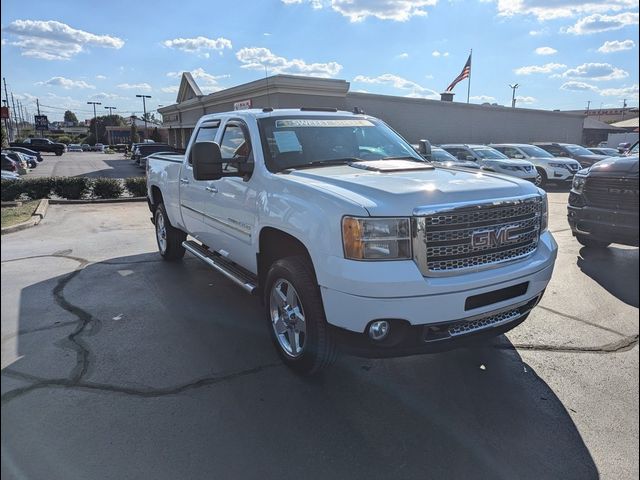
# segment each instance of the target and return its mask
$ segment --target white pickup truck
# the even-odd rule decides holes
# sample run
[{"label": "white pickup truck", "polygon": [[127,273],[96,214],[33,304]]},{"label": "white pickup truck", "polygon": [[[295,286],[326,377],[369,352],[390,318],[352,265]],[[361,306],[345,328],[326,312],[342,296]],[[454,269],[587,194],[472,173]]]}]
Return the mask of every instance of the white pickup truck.
[{"label": "white pickup truck", "polygon": [[280,110],[263,109],[204,115],[198,122],[184,156],[156,154],[147,162],[148,198],[160,253],[166,260],[178,260],[188,251],[250,293],[262,296],[269,333],[283,361],[297,372],[313,373],[331,364],[339,348],[361,356],[383,357],[407,355],[448,349],[505,332],[522,322],[541,298],[552,274],[558,247],[547,228],[547,200],[544,192],[529,182],[494,173],[433,166],[385,123],[364,114],[304,108]]}]

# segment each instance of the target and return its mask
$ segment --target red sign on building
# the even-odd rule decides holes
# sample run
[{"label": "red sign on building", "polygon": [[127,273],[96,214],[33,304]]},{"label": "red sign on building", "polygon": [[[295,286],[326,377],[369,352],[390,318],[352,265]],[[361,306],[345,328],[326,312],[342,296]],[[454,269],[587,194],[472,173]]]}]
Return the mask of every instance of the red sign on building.
[{"label": "red sign on building", "polygon": [[1,111],[1,115],[0,118],[3,119],[8,119],[10,118],[9,114],[9,110],[8,107],[4,106],[2,107],[0,107]]}]

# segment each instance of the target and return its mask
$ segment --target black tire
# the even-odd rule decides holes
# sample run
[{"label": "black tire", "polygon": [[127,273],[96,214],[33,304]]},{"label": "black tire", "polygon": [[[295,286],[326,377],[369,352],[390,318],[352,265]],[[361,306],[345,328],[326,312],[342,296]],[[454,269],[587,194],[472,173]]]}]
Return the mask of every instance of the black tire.
[{"label": "black tire", "polygon": [[537,172],[540,177],[540,181],[538,185],[539,187],[543,187],[547,185],[548,183],[548,178],[546,173],[544,169],[537,167],[536,168]]},{"label": "black tire", "polygon": [[58,150],[58,151],[55,152],[56,157],[57,156],[61,156],[63,155],[63,151]]},{"label": "black tire", "polygon": [[579,243],[586,247],[591,248],[603,249],[606,248],[610,245],[610,242],[603,241],[594,239],[583,235],[576,235],[576,238]]},{"label": "black tire", "polygon": [[[156,238],[160,255],[167,261],[173,261],[182,259],[185,253],[185,249],[181,243],[186,240],[186,233],[172,226],[169,220],[162,202],[156,208],[154,214],[154,222],[156,233]],[[159,231],[163,226],[165,230],[164,237],[165,242],[164,247],[161,241],[162,234]]]},{"label": "black tire", "polygon": [[[264,296],[265,311],[267,324],[271,338],[281,359],[286,365],[297,373],[307,375],[314,374],[332,365],[337,357],[337,344],[329,329],[325,315],[320,291],[312,266],[307,258],[302,256],[293,256],[280,259],[271,265],[266,277]],[[278,339],[271,316],[271,302],[270,298],[275,284],[283,280],[293,285],[304,314],[305,334],[301,354],[295,358],[285,350]]]}]

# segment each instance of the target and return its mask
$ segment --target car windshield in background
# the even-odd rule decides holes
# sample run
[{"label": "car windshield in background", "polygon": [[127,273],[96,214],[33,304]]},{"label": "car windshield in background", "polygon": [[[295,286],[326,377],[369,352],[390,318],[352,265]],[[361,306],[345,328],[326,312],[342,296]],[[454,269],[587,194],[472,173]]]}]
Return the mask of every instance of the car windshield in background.
[{"label": "car windshield in background", "polygon": [[577,155],[594,155],[594,153],[581,146],[577,145],[566,145],[566,147],[572,154]]},{"label": "car windshield in background", "polygon": [[537,158],[555,158],[552,154],[541,148],[536,146],[523,146],[519,147],[524,153],[530,157]]},{"label": "car windshield in background", "polygon": [[492,148],[472,148],[473,151],[479,156],[484,159],[498,159],[502,160],[504,159],[508,159],[508,157],[500,152]]},{"label": "car windshield in background", "polygon": [[297,168],[319,163],[330,165],[348,161],[372,160],[405,158],[409,160],[424,162],[423,158],[417,154],[413,148],[387,126],[375,120],[363,118],[325,117],[284,117],[264,118],[259,120],[262,139],[264,147],[266,164],[269,170],[275,172],[292,168]]},{"label": "car windshield in background", "polygon": [[446,150],[437,148],[433,148],[432,151],[432,160],[434,161],[441,162],[445,162],[450,161],[457,162],[458,160],[452,155],[448,152]]}]

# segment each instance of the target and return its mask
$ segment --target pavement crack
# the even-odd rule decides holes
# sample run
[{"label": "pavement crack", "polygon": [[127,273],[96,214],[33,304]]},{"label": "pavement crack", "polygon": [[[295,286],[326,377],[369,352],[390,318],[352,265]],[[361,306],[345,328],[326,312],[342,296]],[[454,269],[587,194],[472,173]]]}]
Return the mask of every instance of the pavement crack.
[{"label": "pavement crack", "polygon": [[536,344],[518,343],[514,343],[510,345],[496,345],[495,348],[509,350],[523,350],[568,353],[586,353],[605,354],[618,353],[628,351],[635,347],[638,343],[638,334],[626,337],[617,341],[599,346],[572,346]]},{"label": "pavement crack", "polygon": [[626,337],[625,334],[615,330],[589,321],[576,316],[570,315],[548,307],[542,305],[538,305],[537,308],[550,312],[555,314],[596,328],[613,333],[622,337]]},{"label": "pavement crack", "polygon": [[12,333],[2,336],[1,342],[4,343],[9,340],[15,337],[49,330],[60,328],[72,325],[74,325],[78,322],[74,320],[74,321],[61,322],[51,325],[43,326],[30,329],[22,329]]}]

